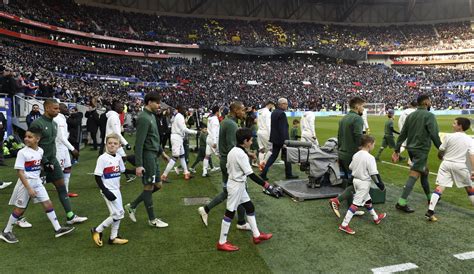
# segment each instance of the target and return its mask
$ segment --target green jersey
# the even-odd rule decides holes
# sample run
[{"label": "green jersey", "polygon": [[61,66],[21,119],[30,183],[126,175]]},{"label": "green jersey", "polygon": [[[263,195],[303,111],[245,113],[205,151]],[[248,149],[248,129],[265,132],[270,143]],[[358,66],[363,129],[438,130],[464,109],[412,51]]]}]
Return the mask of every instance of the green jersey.
[{"label": "green jersey", "polygon": [[393,130],[393,119],[389,119],[385,122],[384,129],[384,135],[389,136],[393,136],[394,131]]},{"label": "green jersey", "polygon": [[415,112],[412,113],[407,117],[404,125],[396,144],[395,152],[399,152],[402,144],[407,139],[407,144],[406,146],[407,150],[423,152],[429,152],[431,145],[431,140],[437,149],[441,145],[441,141],[439,137],[439,130],[437,122],[434,115],[426,109],[422,108],[418,108]]},{"label": "green jersey", "polygon": [[42,115],[41,117],[33,121],[34,122],[30,125],[30,129],[36,129],[41,132],[42,135],[38,145],[44,150],[43,158],[47,162],[51,162],[56,160],[56,146],[55,141],[57,134],[57,124],[52,119]]},{"label": "green jersey", "polygon": [[236,133],[238,129],[237,118],[229,115],[220,123],[218,146],[220,156],[226,158],[231,149],[236,146]]},{"label": "green jersey", "polygon": [[137,119],[136,140],[135,145],[136,167],[143,167],[143,152],[145,151],[159,153],[161,149],[160,148],[160,140],[158,128],[156,120],[155,114],[145,108],[139,115]]},{"label": "green jersey", "polygon": [[362,117],[352,110],[342,118],[339,123],[338,136],[339,148],[338,157],[343,160],[349,163],[352,161],[352,157],[359,149],[361,139],[363,132],[363,121]]},{"label": "green jersey", "polygon": [[298,131],[298,127],[292,127],[290,133],[290,140],[298,140],[299,138]]}]

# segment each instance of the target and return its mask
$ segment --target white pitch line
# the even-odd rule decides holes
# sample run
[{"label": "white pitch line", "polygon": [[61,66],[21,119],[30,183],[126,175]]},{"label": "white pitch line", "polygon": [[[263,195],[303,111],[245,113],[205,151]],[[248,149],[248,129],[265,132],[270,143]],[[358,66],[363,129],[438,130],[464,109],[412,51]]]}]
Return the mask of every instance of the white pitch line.
[{"label": "white pitch line", "polygon": [[371,269],[373,273],[392,273],[405,271],[418,268],[419,267],[415,264],[411,263],[403,263],[405,264],[401,264],[388,266],[377,268]]},{"label": "white pitch line", "polygon": [[[387,164],[394,166],[400,167],[405,169],[409,169],[411,168],[403,165],[402,165],[389,162],[385,161],[381,161],[382,163]],[[429,172],[429,174],[436,176],[439,174],[433,172]]]},{"label": "white pitch line", "polygon": [[460,260],[465,260],[474,259],[474,251],[469,252],[463,253],[452,255],[455,257]]}]

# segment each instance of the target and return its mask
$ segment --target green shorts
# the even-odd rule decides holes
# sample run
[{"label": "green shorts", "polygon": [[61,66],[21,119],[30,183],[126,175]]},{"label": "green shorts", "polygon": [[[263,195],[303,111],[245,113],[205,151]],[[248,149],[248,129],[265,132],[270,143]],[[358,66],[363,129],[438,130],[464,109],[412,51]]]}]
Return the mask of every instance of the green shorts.
[{"label": "green shorts", "polygon": [[385,135],[382,142],[382,147],[386,148],[387,147],[394,149],[395,147],[395,140],[394,136],[386,135]]},{"label": "green shorts", "polygon": [[413,151],[408,151],[409,156],[411,161],[412,161],[412,165],[410,169],[417,172],[424,173],[427,167],[428,153],[429,152]]},{"label": "green shorts", "polygon": [[143,177],[142,182],[144,185],[148,185],[158,183],[160,182],[160,174],[158,156],[156,152],[152,151],[143,151],[143,166],[145,170],[145,174]]},{"label": "green shorts", "polygon": [[52,171],[45,171],[46,178],[46,182],[49,183],[51,183],[64,178],[63,171],[59,163],[56,158],[55,158],[48,162],[54,165],[54,170]]}]

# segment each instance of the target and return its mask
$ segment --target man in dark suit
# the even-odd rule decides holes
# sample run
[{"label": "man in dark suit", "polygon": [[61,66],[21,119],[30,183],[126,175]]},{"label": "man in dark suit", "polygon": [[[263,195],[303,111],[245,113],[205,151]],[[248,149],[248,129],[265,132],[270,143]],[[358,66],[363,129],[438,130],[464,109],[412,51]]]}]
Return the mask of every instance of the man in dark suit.
[{"label": "man in dark suit", "polygon": [[69,136],[69,142],[73,145],[76,150],[80,151],[80,145],[82,138],[82,130],[81,126],[83,117],[83,113],[78,111],[77,107],[73,107],[70,112],[70,114],[67,120]]},{"label": "man in dark suit", "polygon": [[5,131],[7,130],[7,121],[3,113],[4,112],[0,112],[0,166],[5,166],[3,152],[3,143]]},{"label": "man in dark suit", "polygon": [[[260,176],[263,180],[268,180],[267,175],[269,169],[273,164],[276,160],[281,150],[283,156],[286,151],[284,145],[284,141],[289,139],[289,127],[287,118],[285,112],[288,107],[288,100],[284,98],[280,98],[278,101],[278,107],[272,112],[271,117],[270,141],[272,144],[272,154],[268,160]],[[295,179],[299,177],[292,174],[292,168],[289,162],[285,161],[285,171],[286,179]],[[284,159],[287,157],[281,157]]]},{"label": "man in dark suit", "polygon": [[99,115],[95,106],[90,106],[88,111],[86,111],[85,116],[87,119],[86,125],[88,133],[89,131],[93,143],[93,147],[90,149],[92,150],[98,150],[97,134],[99,127]]}]

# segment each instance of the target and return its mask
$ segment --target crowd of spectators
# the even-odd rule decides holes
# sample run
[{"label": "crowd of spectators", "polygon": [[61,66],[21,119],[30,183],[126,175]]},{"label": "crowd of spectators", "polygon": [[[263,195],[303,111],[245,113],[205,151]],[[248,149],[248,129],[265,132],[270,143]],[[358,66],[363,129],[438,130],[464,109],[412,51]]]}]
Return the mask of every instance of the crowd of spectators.
[{"label": "crowd of spectators", "polygon": [[221,19],[211,19],[184,17],[160,16],[148,14],[140,14],[109,9],[79,5],[72,0],[11,0],[8,5],[0,4],[0,10],[52,25],[93,33],[124,38],[175,43],[197,43],[203,45],[238,45],[248,47],[265,47],[318,48],[366,50],[376,50],[453,49],[469,47],[473,44],[474,36],[472,32],[470,22],[446,23],[431,25],[407,25],[371,27],[334,25],[299,22],[292,23],[280,21],[252,21]]},{"label": "crowd of spectators", "polygon": [[135,44],[127,44],[88,38],[61,33],[48,31],[40,28],[36,28],[31,26],[26,25],[12,22],[7,20],[0,20],[0,27],[8,30],[41,38],[49,39],[49,40],[67,43],[77,45],[82,45],[97,48],[117,50],[127,51],[134,52],[143,52],[148,54],[153,53],[164,53],[164,50],[161,49],[154,46],[143,46]]},{"label": "crowd of spectators", "polygon": [[[359,95],[372,103],[383,103],[394,108],[402,108],[420,92],[429,92],[433,100],[433,108],[440,109],[462,107],[469,107],[471,103],[470,92],[454,89],[448,86],[450,82],[473,80],[474,76],[472,70],[449,68],[444,69],[424,67],[398,67],[394,70],[385,66],[364,64],[360,65],[345,63],[317,56],[299,55],[268,57],[246,57],[231,55],[204,55],[202,60],[173,59],[153,62],[133,59],[126,57],[84,53],[4,39],[0,45],[1,64],[11,70],[17,86],[15,93],[21,93],[32,96],[55,97],[88,105],[110,105],[112,100],[128,101],[130,111],[137,111],[140,107],[140,99],[131,95],[142,94],[157,88],[144,86],[141,82],[131,83],[92,80],[86,77],[86,73],[132,77],[136,77],[144,81],[158,81],[168,83],[159,89],[163,97],[163,101],[173,106],[180,104],[194,108],[209,107],[225,104],[235,100],[242,100],[245,104],[258,107],[270,98],[287,97],[293,109],[306,109],[311,102],[316,102],[318,110],[340,110],[350,96]],[[59,77],[58,73],[77,76],[71,79]],[[453,97],[453,92],[460,95]]]},{"label": "crowd of spectators", "polygon": [[474,59],[474,55],[473,53],[469,53],[467,54],[456,54],[438,55],[434,55],[414,56],[400,56],[393,58],[393,60],[398,61],[434,61],[455,60],[472,60]]}]

